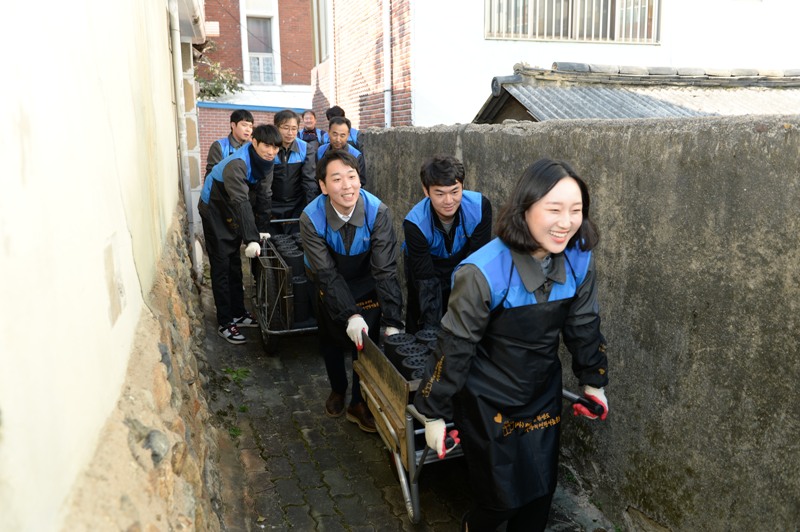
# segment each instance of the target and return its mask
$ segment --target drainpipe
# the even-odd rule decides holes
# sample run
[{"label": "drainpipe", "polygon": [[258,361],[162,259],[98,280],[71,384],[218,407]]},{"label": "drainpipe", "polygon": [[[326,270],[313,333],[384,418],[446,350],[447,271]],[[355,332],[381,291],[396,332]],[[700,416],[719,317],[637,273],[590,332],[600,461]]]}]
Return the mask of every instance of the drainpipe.
[{"label": "drainpipe", "polygon": [[391,9],[390,0],[383,0],[383,7],[382,11],[383,19],[383,50],[384,94],[384,105],[385,127],[391,127],[392,123],[392,74],[391,51]]},{"label": "drainpipe", "polygon": [[187,133],[185,119],[185,102],[183,90],[183,79],[179,13],[178,0],[168,0],[168,5],[172,51],[173,85],[177,111],[176,115],[179,141],[180,169],[180,176],[188,218],[189,232],[189,255],[192,262],[192,266],[195,271],[198,267],[195,263],[195,224],[193,208],[191,204],[192,200],[189,165]]}]

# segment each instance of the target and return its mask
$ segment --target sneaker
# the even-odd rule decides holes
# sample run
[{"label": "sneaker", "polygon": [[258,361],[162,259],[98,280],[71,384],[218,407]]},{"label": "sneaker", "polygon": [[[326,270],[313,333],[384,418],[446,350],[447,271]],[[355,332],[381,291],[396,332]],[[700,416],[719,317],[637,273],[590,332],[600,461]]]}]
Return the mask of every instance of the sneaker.
[{"label": "sneaker", "polygon": [[232,323],[225,326],[220,326],[218,329],[218,335],[233,344],[242,344],[247,341],[245,337],[241,334],[236,324]]},{"label": "sneaker", "polygon": [[257,320],[248,312],[244,312],[246,313],[242,316],[233,320],[233,322],[237,327],[242,328],[254,328],[259,326]]}]

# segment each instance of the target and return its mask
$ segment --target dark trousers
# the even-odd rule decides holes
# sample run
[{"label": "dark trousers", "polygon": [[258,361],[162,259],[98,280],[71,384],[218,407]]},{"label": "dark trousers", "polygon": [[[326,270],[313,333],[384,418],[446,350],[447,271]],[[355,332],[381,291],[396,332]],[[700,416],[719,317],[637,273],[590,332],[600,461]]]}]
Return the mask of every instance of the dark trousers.
[{"label": "dark trousers", "polygon": [[224,227],[219,227],[217,223],[223,223],[203,217],[203,227],[206,249],[209,259],[212,288],[215,303],[218,325],[223,326],[228,324],[245,314],[242,266],[240,251],[241,239],[237,237],[224,239],[219,236],[227,236]]},{"label": "dark trousers", "polygon": [[[345,352],[349,351],[353,361],[357,359],[357,350],[354,345],[344,349],[333,339],[324,334],[319,334],[319,346],[320,352],[324,359],[326,370],[332,391],[340,394],[345,395],[348,387],[348,380],[345,362]],[[354,405],[360,402],[364,402],[360,387],[360,380],[358,375],[353,369],[352,374],[352,387],[350,405]],[[380,327],[370,327],[369,336],[377,345],[380,332]]]},{"label": "dark trousers", "polygon": [[526,505],[516,509],[499,511],[483,508],[477,508],[470,511],[467,516],[467,529],[471,532],[495,532],[503,523],[507,523],[506,532],[542,532],[546,529],[553,493],[534,500]]}]

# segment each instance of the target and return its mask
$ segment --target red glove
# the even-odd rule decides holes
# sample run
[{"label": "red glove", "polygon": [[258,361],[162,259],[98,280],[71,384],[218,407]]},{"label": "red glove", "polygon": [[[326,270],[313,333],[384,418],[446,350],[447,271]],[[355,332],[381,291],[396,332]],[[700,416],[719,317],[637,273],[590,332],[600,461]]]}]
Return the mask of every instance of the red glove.
[{"label": "red glove", "polygon": [[584,387],[584,396],[588,399],[603,406],[603,413],[599,416],[598,416],[591,412],[584,406],[577,402],[573,404],[573,413],[576,417],[581,415],[593,420],[598,418],[602,421],[606,419],[609,410],[608,407],[608,403],[603,388],[595,388],[588,385]]},{"label": "red glove", "polygon": [[446,422],[442,419],[437,418],[433,419],[427,419],[425,425],[425,432],[426,442],[429,447],[435,451],[440,459],[444,458],[446,454],[453,450],[460,441],[457,430],[451,430],[448,434],[446,431]]}]

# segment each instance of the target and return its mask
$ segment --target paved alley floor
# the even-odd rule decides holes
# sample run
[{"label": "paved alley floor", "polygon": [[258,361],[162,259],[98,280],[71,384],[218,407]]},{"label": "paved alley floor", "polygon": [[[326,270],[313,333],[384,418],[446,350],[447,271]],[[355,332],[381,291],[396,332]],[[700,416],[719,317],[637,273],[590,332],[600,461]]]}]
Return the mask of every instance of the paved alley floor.
[{"label": "paved alley floor", "polygon": [[[313,531],[458,531],[462,514],[471,506],[464,461],[460,458],[425,465],[420,475],[421,521],[415,525],[409,522],[400,486],[389,453],[378,434],[366,434],[343,417],[334,419],[324,415],[324,402],[330,390],[314,334],[285,337],[270,337],[267,351],[258,328],[241,329],[249,341],[243,345],[231,345],[217,335],[213,300],[208,279],[202,289],[206,328],[207,390],[215,424],[221,429],[220,456],[223,490],[222,510],[224,531],[290,530]],[[614,527],[579,492],[559,486],[547,530],[556,531],[614,531]]]}]

